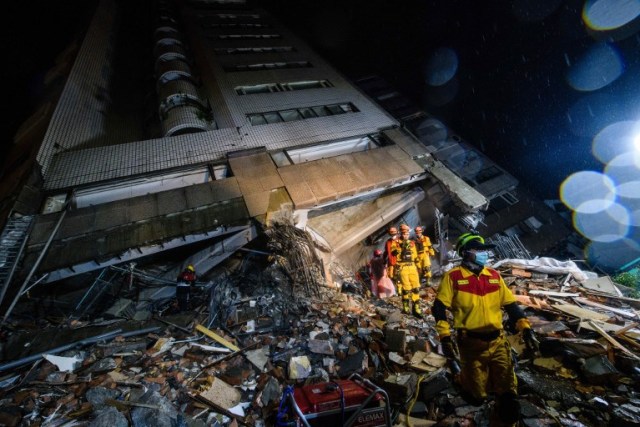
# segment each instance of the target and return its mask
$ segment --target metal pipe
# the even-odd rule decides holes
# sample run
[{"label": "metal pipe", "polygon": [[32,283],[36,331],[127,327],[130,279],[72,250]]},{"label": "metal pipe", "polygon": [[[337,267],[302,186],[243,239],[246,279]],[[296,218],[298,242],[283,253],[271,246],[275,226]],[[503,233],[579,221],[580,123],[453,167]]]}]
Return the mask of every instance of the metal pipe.
[{"label": "metal pipe", "polygon": [[0,372],[26,364],[37,360],[46,354],[55,354],[77,347],[96,343],[103,340],[113,339],[117,336],[127,337],[159,331],[163,327],[157,326],[138,330],[132,331],[122,333],[122,329],[117,329],[113,331],[103,334],[88,338],[62,346],[35,354],[30,356],[0,365]]},{"label": "metal pipe", "polygon": [[[62,212],[55,226],[37,259],[34,263],[32,268],[29,273],[27,277],[24,281],[19,291],[11,304],[7,310],[0,325],[4,323],[10,314],[14,307],[17,302],[22,295],[26,286],[38,267],[47,252],[50,245],[58,230],[61,225],[63,220],[67,213],[67,209],[62,211]],[[67,207],[70,205],[67,201]]]},{"label": "metal pipe", "polygon": [[46,354],[56,354],[78,346],[90,344],[98,342],[102,340],[117,336],[121,332],[121,328],[111,332],[89,338],[45,351],[20,359],[0,365],[0,372],[9,369],[24,365],[39,359]]}]

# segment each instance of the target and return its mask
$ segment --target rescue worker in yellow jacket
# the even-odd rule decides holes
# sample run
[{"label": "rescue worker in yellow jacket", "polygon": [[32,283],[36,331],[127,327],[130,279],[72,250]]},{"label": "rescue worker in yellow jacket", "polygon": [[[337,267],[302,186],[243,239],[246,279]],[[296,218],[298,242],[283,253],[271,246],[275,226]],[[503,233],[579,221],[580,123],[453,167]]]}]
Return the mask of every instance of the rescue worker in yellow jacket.
[{"label": "rescue worker in yellow jacket", "polygon": [[[518,421],[520,414],[520,407],[517,397],[517,383],[510,347],[503,330],[503,308],[507,313],[510,321],[514,323],[517,331],[521,333],[528,348],[538,350],[538,342],[527,319],[511,291],[506,285],[499,272],[486,266],[489,254],[487,250],[495,246],[486,244],[482,237],[473,233],[466,233],[457,238],[456,249],[462,259],[461,265],[448,271],[442,279],[432,309],[443,352],[449,358],[459,361],[461,369],[460,374],[460,383],[463,389],[477,404],[486,399],[489,393],[495,393],[496,401],[492,418],[498,420],[498,425],[512,425]],[[453,313],[453,326],[457,336],[457,348],[451,336],[450,326],[447,320],[446,309]]]},{"label": "rescue worker in yellow jacket", "polygon": [[410,232],[410,227],[403,223],[400,227],[401,238],[392,245],[392,252],[397,258],[396,268],[398,269],[399,273],[402,291],[403,312],[407,314],[411,313],[418,318],[422,318],[422,311],[418,302],[420,299],[419,293],[420,285],[417,265],[418,257],[415,242],[409,238]]},{"label": "rescue worker in yellow jacket", "polygon": [[415,234],[414,242],[415,241],[419,259],[417,264],[419,272],[421,278],[425,280],[430,287],[431,284],[431,279],[432,275],[431,268],[431,257],[435,255],[429,236],[423,235],[423,226],[417,226],[414,228]]}]

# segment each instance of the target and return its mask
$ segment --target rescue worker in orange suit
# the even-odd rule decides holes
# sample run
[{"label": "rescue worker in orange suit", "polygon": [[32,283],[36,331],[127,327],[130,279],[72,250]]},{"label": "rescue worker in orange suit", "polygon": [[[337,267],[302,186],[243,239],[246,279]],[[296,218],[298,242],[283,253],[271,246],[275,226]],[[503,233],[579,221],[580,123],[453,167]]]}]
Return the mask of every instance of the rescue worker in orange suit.
[{"label": "rescue worker in orange suit", "polygon": [[185,311],[189,309],[189,305],[191,290],[191,286],[194,286],[197,279],[197,276],[193,265],[189,264],[180,274],[177,279],[176,296],[178,303],[180,311]]},{"label": "rescue worker in orange suit", "polygon": [[[514,323],[517,331],[521,332],[528,349],[538,350],[538,342],[527,319],[498,271],[486,266],[489,254],[487,250],[495,246],[486,244],[482,237],[473,233],[465,233],[458,238],[455,249],[462,258],[461,265],[448,271],[442,279],[432,309],[443,352],[447,357],[460,363],[460,384],[472,402],[478,404],[486,399],[489,393],[495,393],[496,401],[492,417],[492,425],[513,425],[518,421],[520,414],[520,405],[517,399],[517,383],[510,346],[503,330],[503,309],[507,312],[510,322]],[[447,322],[446,309],[453,313],[453,327],[456,332],[457,347],[452,339],[449,322]]]},{"label": "rescue worker in orange suit", "polygon": [[392,252],[397,258],[397,267],[399,271],[402,293],[403,313],[407,314],[411,313],[418,318],[422,318],[422,311],[418,302],[420,299],[419,293],[420,289],[420,284],[417,265],[418,255],[415,242],[409,238],[410,232],[410,228],[405,224],[400,225],[401,239],[395,242],[392,248]]},{"label": "rescue worker in orange suit", "polygon": [[428,236],[423,235],[423,227],[417,225],[414,230],[415,232],[415,241],[418,254],[418,269],[421,278],[425,280],[429,287],[431,284],[431,279],[432,275],[431,270],[431,257],[435,255],[430,239]]},{"label": "rescue worker in orange suit", "polygon": [[392,255],[392,247],[394,243],[398,241],[398,231],[396,227],[390,226],[388,230],[389,237],[385,244],[384,258],[386,263],[387,269],[387,275],[393,282],[397,286],[398,294],[401,294],[401,290],[399,284],[398,286],[399,280],[396,274],[397,272],[396,267],[397,259],[396,255]]}]

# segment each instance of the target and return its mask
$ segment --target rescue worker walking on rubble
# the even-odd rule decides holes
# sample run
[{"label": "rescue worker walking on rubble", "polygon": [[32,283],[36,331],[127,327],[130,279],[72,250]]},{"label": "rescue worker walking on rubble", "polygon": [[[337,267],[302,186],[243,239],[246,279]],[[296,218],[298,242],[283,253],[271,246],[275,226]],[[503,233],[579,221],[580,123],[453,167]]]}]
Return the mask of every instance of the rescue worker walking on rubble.
[{"label": "rescue worker walking on rubble", "polygon": [[432,275],[431,268],[431,257],[435,255],[430,239],[428,236],[423,235],[423,226],[417,226],[414,228],[415,234],[415,241],[418,254],[418,261],[417,265],[421,280],[424,280],[427,284],[427,286],[431,286],[431,279]]},{"label": "rescue worker walking on rubble", "polygon": [[402,292],[403,313],[407,314],[411,313],[418,318],[422,318],[422,311],[418,302],[420,299],[419,293],[420,289],[420,285],[417,265],[418,255],[415,242],[409,238],[410,232],[409,225],[403,224],[400,227],[401,239],[395,242],[392,248],[392,252],[397,258],[397,266],[401,284]]},{"label": "rescue worker walking on rubble", "polygon": [[177,279],[176,296],[178,303],[180,311],[185,311],[189,309],[189,305],[191,290],[191,286],[194,286],[197,279],[197,276],[193,265],[189,264],[180,274]]},{"label": "rescue worker walking on rubble", "polygon": [[374,249],[373,255],[368,264],[368,269],[369,275],[371,282],[371,291],[374,296],[379,297],[379,291],[378,284],[382,277],[386,275],[386,269],[382,251],[379,249]]},{"label": "rescue worker walking on rubble", "polygon": [[392,251],[392,247],[394,243],[398,241],[398,231],[396,227],[390,226],[388,230],[389,237],[385,243],[384,258],[387,268],[387,275],[393,282],[396,287],[397,285],[397,292],[400,296],[401,290],[399,284],[399,278],[397,275],[397,271],[396,267],[397,259],[396,255],[393,255]]},{"label": "rescue worker walking on rubble", "polygon": [[[487,398],[488,393],[495,393],[496,400],[490,425],[512,425],[518,421],[520,414],[520,405],[517,399],[517,381],[510,347],[503,330],[503,307],[507,313],[510,321],[514,323],[517,331],[521,332],[527,348],[534,351],[538,351],[538,342],[527,319],[498,271],[486,266],[489,254],[487,250],[496,246],[486,244],[482,237],[473,233],[466,233],[457,238],[456,249],[462,260],[461,265],[448,271],[442,279],[432,309],[443,352],[450,359],[460,363],[460,384],[465,392],[470,395],[470,403],[479,404]],[[452,338],[446,312],[447,308],[453,315],[453,327],[456,331],[457,347]]]}]

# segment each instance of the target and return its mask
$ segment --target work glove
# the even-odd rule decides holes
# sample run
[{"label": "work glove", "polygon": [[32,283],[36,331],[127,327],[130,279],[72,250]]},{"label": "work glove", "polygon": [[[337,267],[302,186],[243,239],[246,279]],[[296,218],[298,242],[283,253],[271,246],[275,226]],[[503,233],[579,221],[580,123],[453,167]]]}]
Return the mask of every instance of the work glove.
[{"label": "work glove", "polygon": [[535,334],[531,328],[525,328],[522,332],[522,336],[526,346],[529,351],[535,353],[539,353],[539,342],[535,335]]},{"label": "work glove", "polygon": [[458,351],[455,344],[450,336],[447,336],[440,339],[442,349],[444,356],[448,359],[449,363],[449,367],[453,376],[455,382],[459,382],[459,377],[461,370]]},{"label": "work glove", "polygon": [[450,359],[454,360],[458,360],[459,358],[456,348],[451,336],[447,336],[440,339],[442,349],[444,356]]}]

